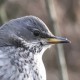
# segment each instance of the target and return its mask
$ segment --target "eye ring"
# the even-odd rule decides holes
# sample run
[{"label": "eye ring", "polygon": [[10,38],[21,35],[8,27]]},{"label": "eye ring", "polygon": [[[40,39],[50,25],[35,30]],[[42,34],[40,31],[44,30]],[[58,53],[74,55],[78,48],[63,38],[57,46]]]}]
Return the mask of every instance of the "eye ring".
[{"label": "eye ring", "polygon": [[34,30],[33,33],[35,36],[39,36],[40,35],[40,31],[38,30]]}]

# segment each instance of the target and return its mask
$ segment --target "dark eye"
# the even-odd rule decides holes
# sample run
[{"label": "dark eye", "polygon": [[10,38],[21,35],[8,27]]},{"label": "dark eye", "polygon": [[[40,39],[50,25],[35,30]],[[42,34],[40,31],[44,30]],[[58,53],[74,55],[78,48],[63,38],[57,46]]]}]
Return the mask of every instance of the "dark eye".
[{"label": "dark eye", "polygon": [[38,30],[34,30],[33,34],[36,36],[39,36],[40,35],[40,31]]}]

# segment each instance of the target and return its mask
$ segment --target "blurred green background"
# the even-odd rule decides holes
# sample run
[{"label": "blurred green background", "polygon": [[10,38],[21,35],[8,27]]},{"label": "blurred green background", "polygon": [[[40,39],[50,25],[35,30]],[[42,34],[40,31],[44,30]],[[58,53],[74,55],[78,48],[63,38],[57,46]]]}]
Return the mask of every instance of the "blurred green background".
[{"label": "blurred green background", "polygon": [[[71,40],[72,43],[71,44],[63,45],[64,52],[66,63],[67,64],[69,80],[80,80],[80,0],[53,0],[53,3],[49,4],[51,7],[53,4],[52,10],[52,14],[54,21],[55,26],[56,24],[56,28],[58,27],[60,32],[62,36],[66,37],[70,40]],[[24,16],[33,15],[38,17],[42,19],[53,33],[54,33],[53,28],[53,26],[50,21],[49,14],[47,7],[46,0],[0,0],[0,26],[6,22],[12,19]],[[44,55],[43,56],[44,63],[47,71],[46,70],[47,74],[47,80],[63,80],[61,79],[60,78],[60,74],[59,63],[59,59],[57,58],[58,54],[56,53],[56,49],[54,45],[53,47],[52,47],[46,51]]]}]

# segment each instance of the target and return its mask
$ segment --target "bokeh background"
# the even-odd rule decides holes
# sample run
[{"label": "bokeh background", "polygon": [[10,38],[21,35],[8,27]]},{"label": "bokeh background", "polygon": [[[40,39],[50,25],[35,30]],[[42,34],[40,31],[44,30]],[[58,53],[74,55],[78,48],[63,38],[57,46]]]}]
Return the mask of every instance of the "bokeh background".
[{"label": "bokeh background", "polygon": [[[70,40],[71,40],[71,44],[64,44],[63,47],[64,55],[63,57],[65,58],[67,67],[68,77],[70,79],[64,79],[67,80],[80,80],[80,0],[53,0],[52,1],[52,3],[49,3],[49,6],[46,2],[47,0],[4,0],[0,0],[0,26],[11,19],[12,19],[24,16],[33,15],[38,17],[42,19],[53,33],[55,33],[54,31],[54,27],[59,29],[60,33],[60,35],[66,37]],[[46,50],[45,54],[43,55],[43,59],[47,72],[46,70],[47,74],[47,80],[63,80],[63,79],[59,77],[63,76],[61,75],[60,64],[56,47],[54,46],[50,48],[51,49]],[[51,13],[53,21],[52,23],[51,21],[50,14],[48,13]],[[48,6],[52,7],[51,8],[51,12],[49,12]],[[51,1],[51,0],[49,0],[48,1],[48,2]],[[53,26],[53,24],[54,24],[56,25]],[[63,74],[66,75],[66,73]]]}]

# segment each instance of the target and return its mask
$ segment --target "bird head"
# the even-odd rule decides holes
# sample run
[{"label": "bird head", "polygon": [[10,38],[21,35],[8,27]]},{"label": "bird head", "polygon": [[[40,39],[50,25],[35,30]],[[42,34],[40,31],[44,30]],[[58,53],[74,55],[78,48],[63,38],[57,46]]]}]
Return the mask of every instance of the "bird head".
[{"label": "bird head", "polygon": [[21,30],[19,34],[17,34],[21,36],[19,37],[23,37],[27,42],[32,43],[36,43],[34,44],[40,43],[42,43],[40,44],[44,46],[47,45],[55,44],[62,43],[69,43],[70,41],[66,38],[55,36],[52,34],[46,25],[42,20],[37,17],[31,16],[27,16],[29,17],[24,17],[16,20],[20,20],[21,22],[21,27],[23,28],[20,28]]},{"label": "bird head", "polygon": [[70,41],[66,38],[54,36],[50,31],[43,21],[37,17],[31,16],[26,16],[24,17],[19,18],[15,19],[14,19],[3,25],[3,27],[1,29],[0,34],[2,34],[0,37],[4,36],[3,37],[2,40],[0,44],[15,45],[20,46],[24,43],[21,43],[21,39],[22,40],[25,42],[33,44],[37,44],[35,45],[39,44],[43,47],[47,45],[47,46],[49,45],[61,43],[69,43]]}]

